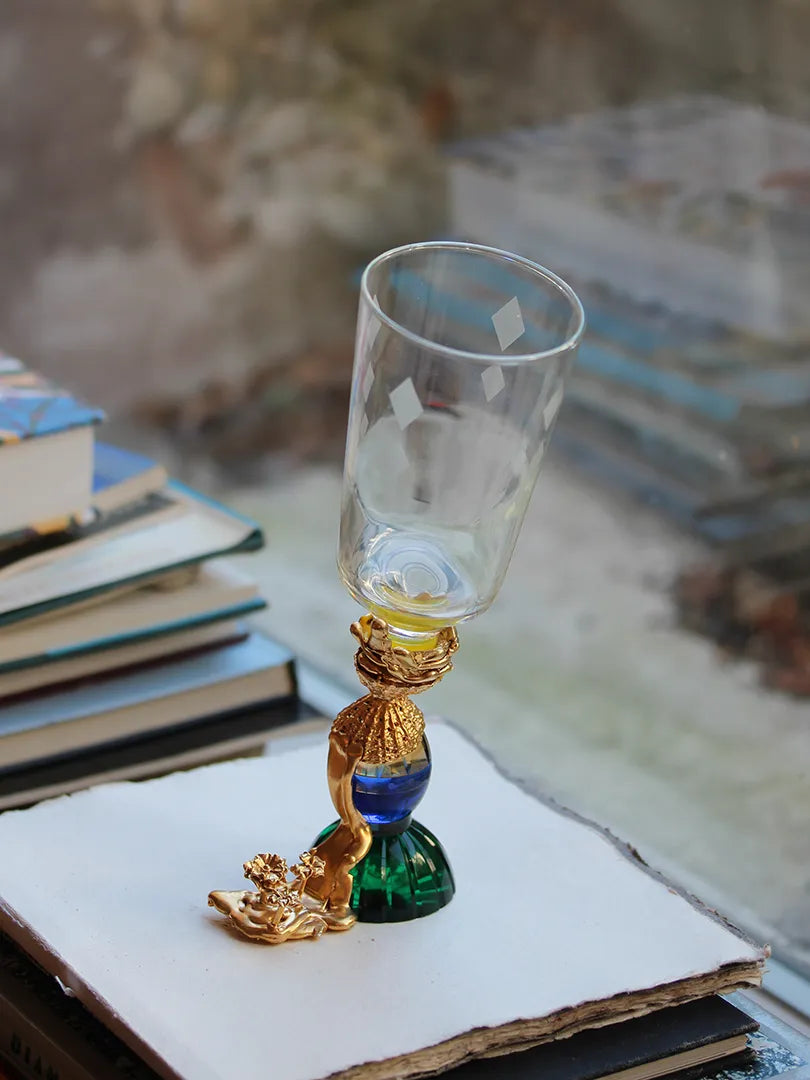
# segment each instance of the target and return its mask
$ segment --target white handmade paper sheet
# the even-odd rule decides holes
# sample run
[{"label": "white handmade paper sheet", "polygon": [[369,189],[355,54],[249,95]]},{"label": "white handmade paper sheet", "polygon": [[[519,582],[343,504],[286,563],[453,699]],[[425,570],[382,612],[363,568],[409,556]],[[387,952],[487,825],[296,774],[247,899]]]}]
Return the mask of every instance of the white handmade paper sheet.
[{"label": "white handmade paper sheet", "polygon": [[475,746],[443,724],[431,729],[435,776],[417,816],[441,837],[454,867],[458,895],[442,912],[408,924],[364,925],[320,939],[269,947],[238,938],[206,903],[209,890],[242,888],[241,863],[261,851],[276,851],[293,861],[333,816],[325,781],[326,746],[207,767],[144,783],[112,784],[0,816],[0,908],[47,944],[86,999],[92,993],[184,1080],[230,1080],[238,1076],[268,1076],[275,1080],[317,1080],[352,1066],[412,1052],[467,1032],[689,977],[737,961],[758,961],[764,954],[635,865],[598,831],[540,803],[501,776]]}]

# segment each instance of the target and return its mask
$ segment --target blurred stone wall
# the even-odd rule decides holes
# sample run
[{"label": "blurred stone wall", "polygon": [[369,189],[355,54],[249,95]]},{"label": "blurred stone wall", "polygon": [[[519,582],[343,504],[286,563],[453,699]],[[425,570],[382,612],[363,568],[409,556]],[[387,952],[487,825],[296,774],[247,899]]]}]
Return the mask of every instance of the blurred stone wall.
[{"label": "blurred stone wall", "polygon": [[497,0],[74,0],[3,0],[0,21],[0,203],[4,255],[0,265],[0,342],[117,413],[139,407],[173,429],[208,431],[237,453],[248,427],[271,429],[280,445],[312,414],[289,408],[299,399],[315,400],[318,423],[337,438],[351,358],[357,270],[367,258],[392,244],[441,234],[444,214],[442,141],[676,90],[710,90],[754,98],[783,111],[807,116],[810,88],[806,65],[810,0]]}]

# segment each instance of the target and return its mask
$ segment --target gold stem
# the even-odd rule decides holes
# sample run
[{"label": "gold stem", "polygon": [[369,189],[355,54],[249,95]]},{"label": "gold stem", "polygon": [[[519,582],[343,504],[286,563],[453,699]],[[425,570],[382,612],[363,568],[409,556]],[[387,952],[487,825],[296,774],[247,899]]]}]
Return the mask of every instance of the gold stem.
[{"label": "gold stem", "polygon": [[308,895],[324,903],[331,913],[341,918],[348,915],[353,882],[350,871],[368,853],[372,838],[370,827],[353,803],[352,780],[356,767],[362,759],[363,745],[356,742],[349,743],[346,737],[333,730],[330,735],[327,774],[330,796],[341,821],[333,832],[314,849],[314,854],[325,862],[324,874],[307,882],[306,891]]}]

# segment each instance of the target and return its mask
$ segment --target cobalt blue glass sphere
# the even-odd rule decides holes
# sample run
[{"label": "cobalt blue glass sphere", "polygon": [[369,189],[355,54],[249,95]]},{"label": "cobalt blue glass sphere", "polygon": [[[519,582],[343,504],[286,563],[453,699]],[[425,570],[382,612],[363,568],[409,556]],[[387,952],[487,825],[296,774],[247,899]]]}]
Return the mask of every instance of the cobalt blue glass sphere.
[{"label": "cobalt blue glass sphere", "polygon": [[386,827],[400,824],[403,830],[408,826],[413,811],[423,797],[429,782],[431,771],[431,756],[427,739],[423,738],[421,748],[395,762],[378,765],[359,763],[353,778],[353,800],[356,807],[372,827]]}]

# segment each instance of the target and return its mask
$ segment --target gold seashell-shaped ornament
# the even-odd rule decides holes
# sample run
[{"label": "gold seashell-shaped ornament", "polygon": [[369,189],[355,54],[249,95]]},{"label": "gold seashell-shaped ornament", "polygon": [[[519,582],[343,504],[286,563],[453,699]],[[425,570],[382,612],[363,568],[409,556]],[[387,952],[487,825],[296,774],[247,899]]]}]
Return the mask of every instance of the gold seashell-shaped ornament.
[{"label": "gold seashell-shaped ornament", "polygon": [[339,713],[331,731],[349,745],[356,743],[364,748],[360,759],[365,763],[377,765],[395,761],[420,749],[425,726],[423,713],[413,702],[404,697],[389,700],[367,695],[347,707]]}]

